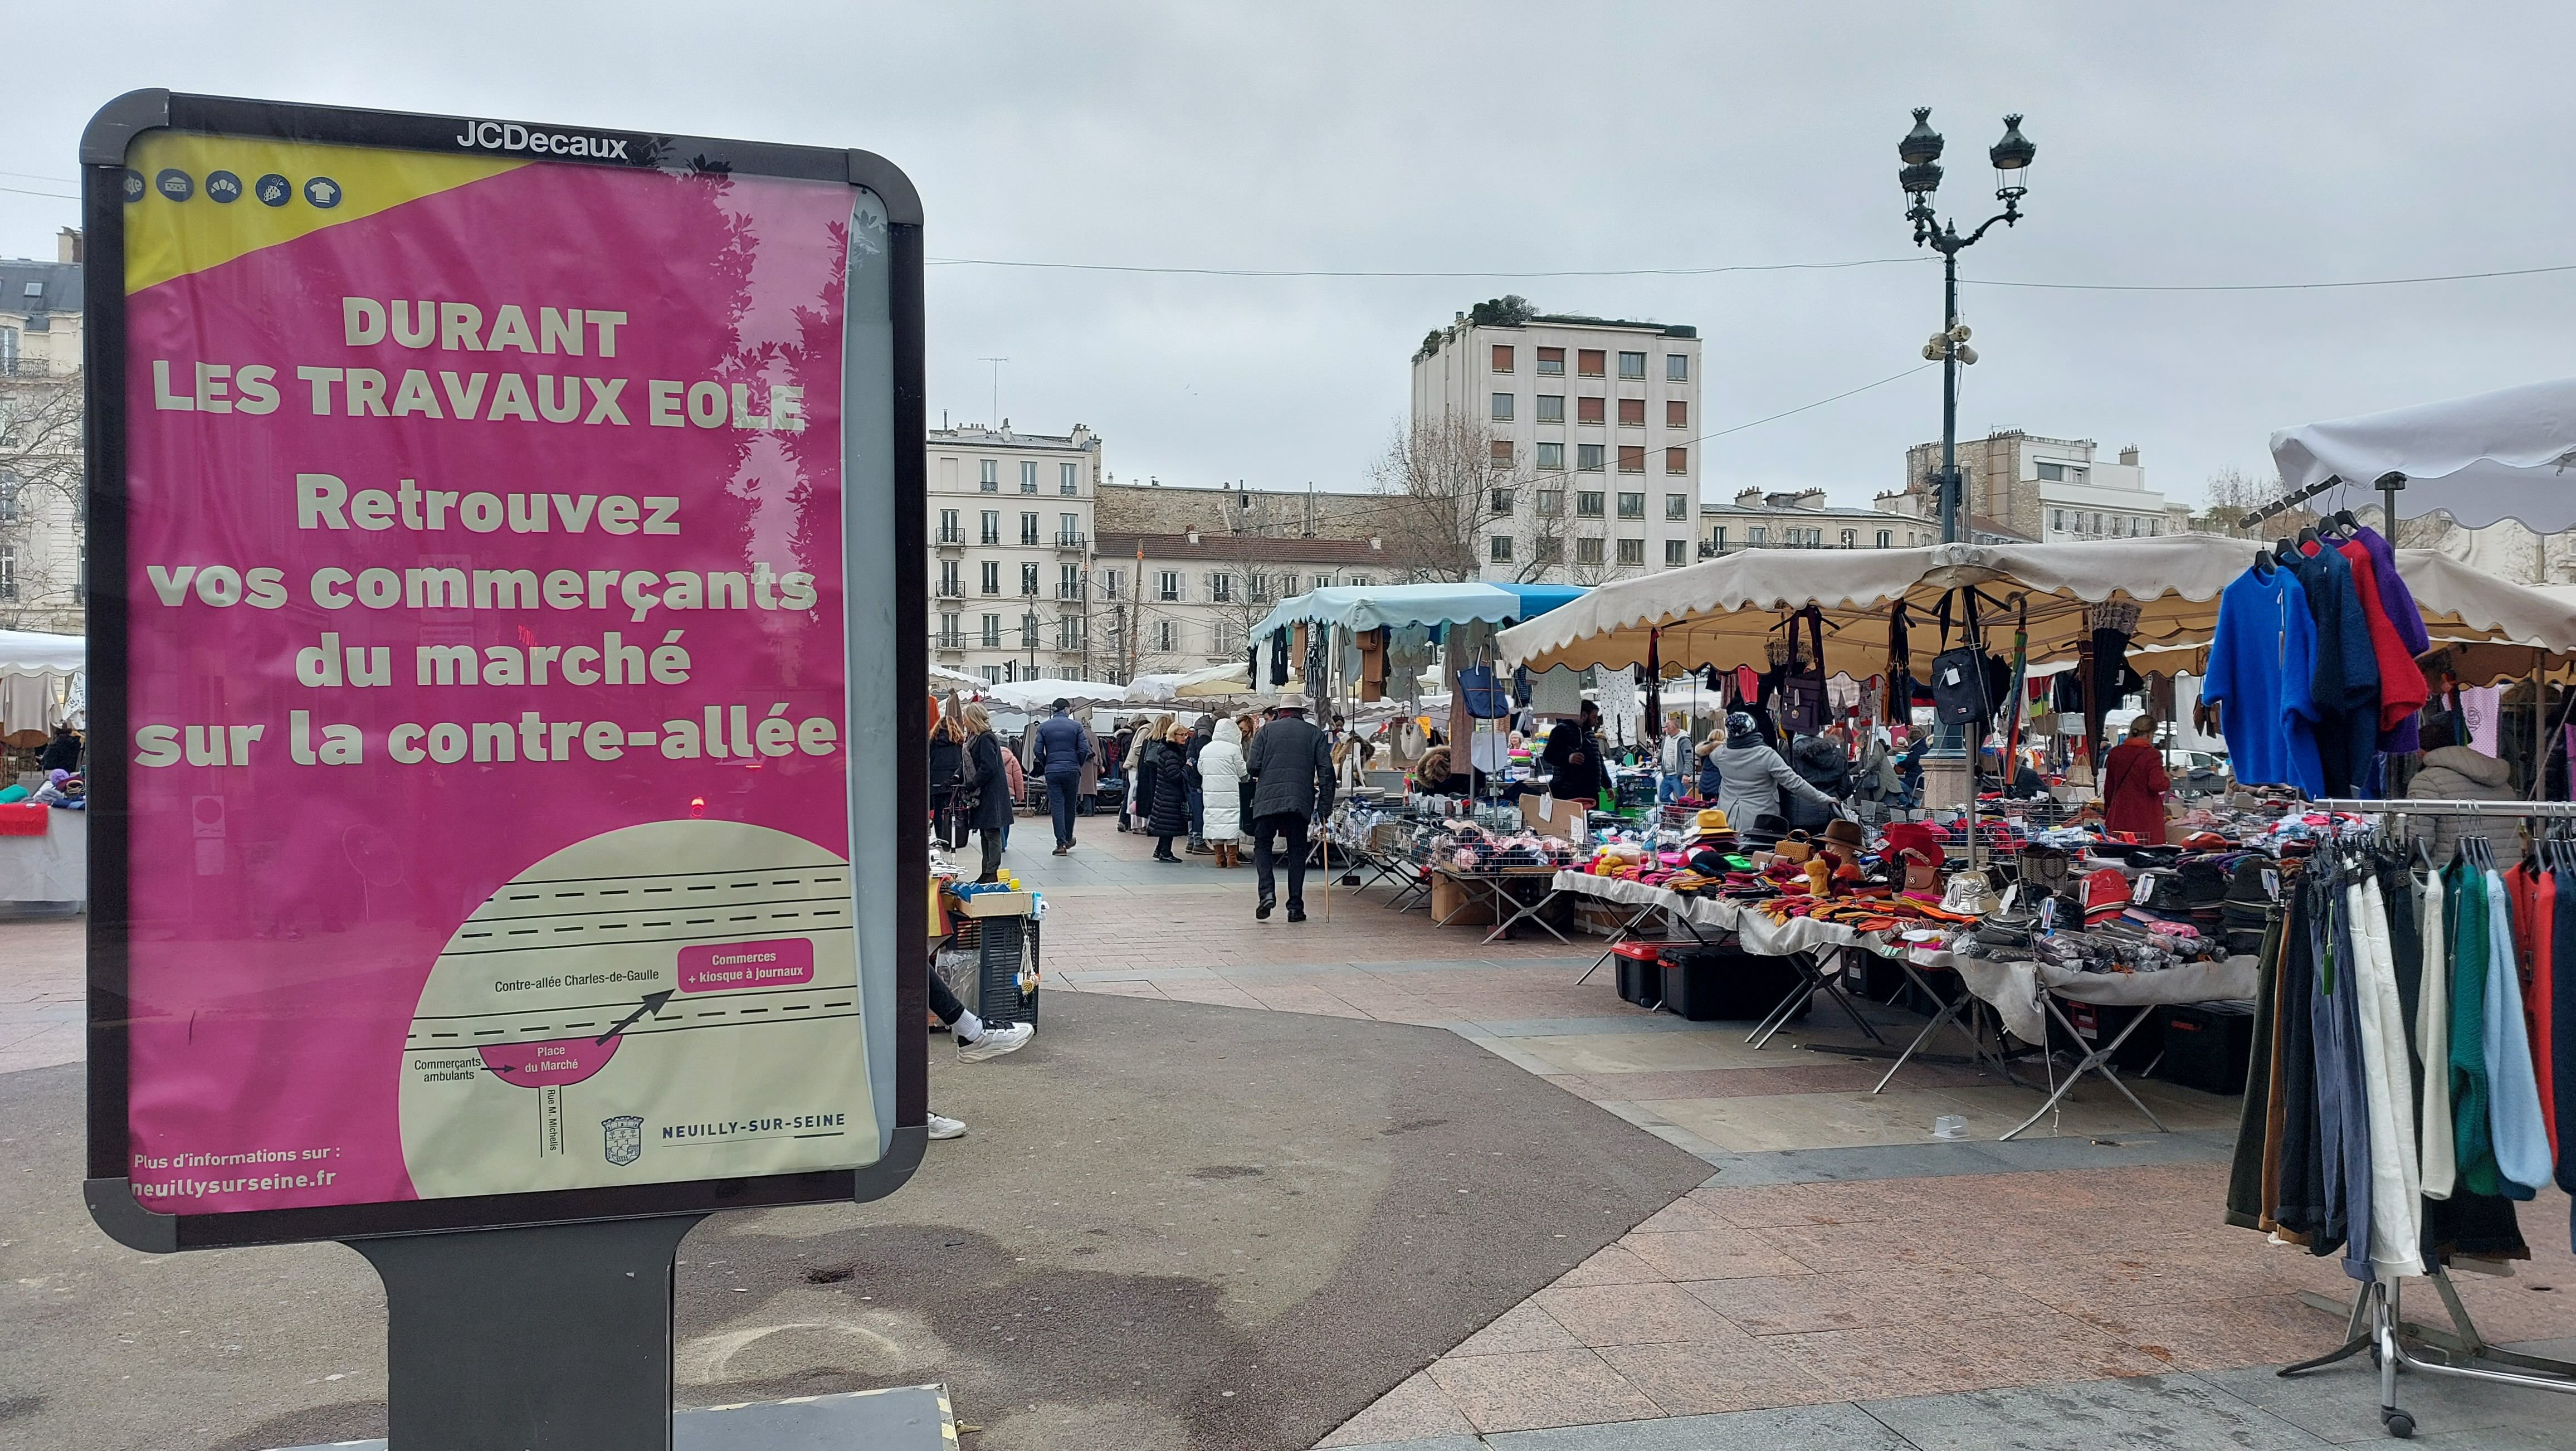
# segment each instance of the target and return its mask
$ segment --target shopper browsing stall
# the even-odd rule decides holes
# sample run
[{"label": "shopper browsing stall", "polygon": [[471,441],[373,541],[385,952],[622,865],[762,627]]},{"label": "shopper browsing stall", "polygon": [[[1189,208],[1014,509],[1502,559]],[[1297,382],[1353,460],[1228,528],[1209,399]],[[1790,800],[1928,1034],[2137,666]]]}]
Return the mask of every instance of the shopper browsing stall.
[{"label": "shopper browsing stall", "polygon": [[1602,717],[1597,704],[1586,700],[1573,718],[1558,721],[1551,729],[1541,759],[1550,772],[1549,795],[1556,800],[1597,801],[1607,779],[1596,734]]},{"label": "shopper browsing stall", "polygon": [[1762,743],[1757,722],[1748,712],[1736,711],[1726,718],[1726,744],[1707,757],[1723,778],[1717,804],[1733,822],[1752,822],[1763,816],[1781,816],[1784,797],[1825,808],[1829,817],[1839,803],[1798,774],[1772,749]]},{"label": "shopper browsing stall", "polygon": [[2143,713],[2131,721],[2124,742],[2106,754],[2101,779],[2106,823],[2112,832],[2126,834],[2144,845],[2164,845],[2167,840],[2166,802],[2173,790],[2154,740],[2157,722]]}]

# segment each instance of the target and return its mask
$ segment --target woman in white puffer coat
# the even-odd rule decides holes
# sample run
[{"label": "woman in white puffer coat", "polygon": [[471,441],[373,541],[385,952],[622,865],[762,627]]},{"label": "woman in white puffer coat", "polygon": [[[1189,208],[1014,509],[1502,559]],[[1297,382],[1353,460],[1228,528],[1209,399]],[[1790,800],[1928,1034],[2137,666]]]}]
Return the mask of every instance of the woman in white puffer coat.
[{"label": "woman in white puffer coat", "polygon": [[1246,775],[1247,766],[1238,725],[1232,718],[1217,721],[1211,741],[1201,751],[1198,764],[1202,782],[1205,841],[1215,850],[1217,867],[1240,866],[1241,809],[1239,788]]}]

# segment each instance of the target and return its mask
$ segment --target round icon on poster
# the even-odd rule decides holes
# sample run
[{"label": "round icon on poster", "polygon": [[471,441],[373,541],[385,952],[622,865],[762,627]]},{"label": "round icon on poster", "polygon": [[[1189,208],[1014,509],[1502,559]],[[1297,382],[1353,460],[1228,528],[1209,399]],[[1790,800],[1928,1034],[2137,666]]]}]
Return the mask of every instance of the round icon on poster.
[{"label": "round icon on poster", "polygon": [[139,202],[147,195],[148,186],[146,179],[139,170],[129,168],[124,171],[123,184],[123,197],[128,204]]},{"label": "round icon on poster", "polygon": [[238,200],[242,194],[242,183],[237,175],[228,171],[218,170],[209,173],[205,179],[204,187],[208,200],[221,204],[228,204]]},{"label": "round icon on poster", "polygon": [[280,174],[272,173],[260,176],[253,187],[254,195],[265,205],[273,208],[285,206],[293,198],[293,188],[289,180]]},{"label": "round icon on poster", "polygon": [[168,168],[160,171],[154,179],[155,189],[170,200],[184,202],[194,194],[194,182],[188,173],[178,168]]},{"label": "round icon on poster", "polygon": [[330,209],[336,207],[342,199],[342,192],[335,180],[325,177],[313,177],[304,184],[303,190],[306,201],[316,209]]}]

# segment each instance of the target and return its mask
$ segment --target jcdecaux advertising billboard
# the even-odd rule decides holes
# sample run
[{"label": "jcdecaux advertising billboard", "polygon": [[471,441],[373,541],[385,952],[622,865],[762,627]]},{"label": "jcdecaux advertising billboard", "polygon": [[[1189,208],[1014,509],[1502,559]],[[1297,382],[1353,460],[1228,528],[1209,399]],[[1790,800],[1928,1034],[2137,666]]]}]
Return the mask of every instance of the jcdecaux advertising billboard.
[{"label": "jcdecaux advertising billboard", "polygon": [[910,185],[867,153],[138,93],[103,111],[86,142],[91,343],[94,842],[92,1204],[104,1223],[187,1245],[866,1197],[900,1182],[921,1120],[918,1009],[922,952],[919,219]]}]

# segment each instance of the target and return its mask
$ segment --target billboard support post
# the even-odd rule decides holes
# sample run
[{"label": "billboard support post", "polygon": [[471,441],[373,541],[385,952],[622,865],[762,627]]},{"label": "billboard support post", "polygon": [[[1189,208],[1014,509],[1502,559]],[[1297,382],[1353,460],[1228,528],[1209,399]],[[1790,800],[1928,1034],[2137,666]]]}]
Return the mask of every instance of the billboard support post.
[{"label": "billboard support post", "polygon": [[672,1446],[673,1284],[676,1247],[704,1215],[685,1215],[349,1241],[377,1270],[387,1295],[389,1444],[394,1447],[507,1447],[538,1451],[654,1451]]}]

